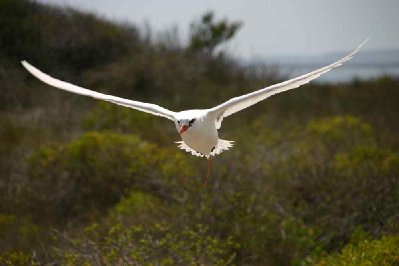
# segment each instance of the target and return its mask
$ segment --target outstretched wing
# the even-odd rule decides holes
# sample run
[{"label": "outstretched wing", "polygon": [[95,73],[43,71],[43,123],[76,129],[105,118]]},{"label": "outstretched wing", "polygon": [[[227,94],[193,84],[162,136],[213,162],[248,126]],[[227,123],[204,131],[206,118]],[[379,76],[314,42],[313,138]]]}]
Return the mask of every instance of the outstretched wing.
[{"label": "outstretched wing", "polygon": [[311,80],[315,79],[334,68],[339,66],[353,57],[368,40],[365,40],[358,48],[351,53],[339,60],[327,66],[293,79],[261,89],[248,94],[237,97],[232,98],[222,104],[208,110],[212,114],[216,117],[217,128],[220,128],[223,118],[242,110],[259,102],[273,95],[289,90],[296,88],[311,81]]},{"label": "outstretched wing", "polygon": [[169,110],[154,104],[147,103],[136,101],[126,99],[93,91],[56,79],[44,73],[27,62],[25,61],[21,61],[22,65],[34,76],[45,83],[54,87],[70,92],[78,94],[95,98],[138,110],[155,115],[164,117],[169,119],[173,121],[174,119],[175,112]]}]

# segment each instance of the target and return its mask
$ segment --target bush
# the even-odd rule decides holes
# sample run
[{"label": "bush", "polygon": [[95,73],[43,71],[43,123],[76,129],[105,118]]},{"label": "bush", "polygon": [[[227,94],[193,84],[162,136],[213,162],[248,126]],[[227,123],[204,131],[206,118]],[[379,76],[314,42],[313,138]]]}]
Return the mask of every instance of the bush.
[{"label": "bush", "polygon": [[32,254],[19,251],[9,251],[11,252],[6,252],[0,253],[0,264],[3,265],[9,266],[20,265],[27,265],[36,266],[41,265],[38,259],[33,255]]},{"label": "bush", "polygon": [[57,249],[60,263],[70,265],[98,264],[113,265],[117,264],[136,265],[174,265],[178,264],[187,265],[195,265],[199,264],[210,265],[231,265],[235,255],[233,251],[236,245],[232,240],[222,241],[209,234],[207,226],[199,224],[193,228],[182,227],[176,228],[167,224],[152,224],[145,227],[139,226],[135,226],[124,228],[117,224],[109,229],[107,233],[99,238],[81,238],[70,241],[66,241],[62,249]]},{"label": "bush", "polygon": [[0,213],[0,254],[4,254],[4,252],[9,252],[17,250],[20,251],[27,251],[32,247],[38,244],[39,238],[39,229],[36,225],[32,223],[28,217],[20,217],[10,214]]},{"label": "bush", "polygon": [[339,265],[346,266],[364,265],[377,266],[384,266],[397,265],[399,262],[399,237],[395,235],[391,236],[384,236],[379,239],[364,239],[354,243],[350,243],[343,248],[340,252],[326,255],[316,260],[308,259],[303,265],[315,265],[322,266],[326,265],[339,266]]},{"label": "bush", "polygon": [[100,102],[84,117],[82,128],[92,131],[109,131],[127,134],[134,134],[145,140],[157,143],[169,144],[175,135],[177,133],[173,124],[168,119],[167,121],[158,117],[138,111],[108,103]]},{"label": "bush", "polygon": [[352,117],[336,117],[329,119],[325,118],[319,121],[311,122],[304,138],[300,140],[299,145],[294,143],[293,145],[301,148],[292,153],[293,157],[288,157],[287,161],[293,162],[296,171],[290,168],[285,168],[280,176],[291,176],[283,188],[286,193],[286,185],[290,184],[289,191],[293,192],[287,197],[292,200],[288,204],[294,208],[294,212],[304,218],[305,223],[314,225],[321,229],[322,234],[320,243],[328,249],[338,247],[348,239],[352,231],[360,225],[371,234],[377,236],[384,232],[397,233],[399,228],[395,225],[398,221],[395,214],[399,200],[399,194],[396,189],[399,185],[398,177],[399,171],[399,154],[390,150],[381,148],[377,146],[373,132],[369,126]]},{"label": "bush", "polygon": [[[133,135],[124,135],[106,132],[101,133],[95,132],[88,132],[78,139],[67,145],[61,146],[52,146],[41,148],[30,157],[30,182],[27,186],[26,191],[29,201],[28,205],[35,209],[31,212],[36,214],[36,218],[40,219],[52,217],[61,220],[67,219],[76,216],[89,216],[95,213],[102,213],[117,202],[133,188],[138,188],[144,191],[160,187],[165,190],[174,183],[179,182],[179,176],[188,175],[188,168],[181,155],[160,148],[153,144],[148,143]],[[48,207],[44,209],[38,207],[44,205]],[[52,191],[47,191],[50,186]],[[158,192],[162,195],[162,189]]]}]

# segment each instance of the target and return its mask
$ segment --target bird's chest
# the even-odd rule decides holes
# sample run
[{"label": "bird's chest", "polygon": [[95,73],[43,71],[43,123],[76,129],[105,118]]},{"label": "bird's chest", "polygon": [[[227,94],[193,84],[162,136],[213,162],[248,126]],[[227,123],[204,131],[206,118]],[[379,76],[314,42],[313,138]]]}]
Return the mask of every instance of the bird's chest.
[{"label": "bird's chest", "polygon": [[211,125],[208,125],[205,123],[197,126],[193,128],[191,128],[181,135],[182,139],[189,147],[202,154],[208,155],[216,145],[218,141],[218,133],[215,127]]}]

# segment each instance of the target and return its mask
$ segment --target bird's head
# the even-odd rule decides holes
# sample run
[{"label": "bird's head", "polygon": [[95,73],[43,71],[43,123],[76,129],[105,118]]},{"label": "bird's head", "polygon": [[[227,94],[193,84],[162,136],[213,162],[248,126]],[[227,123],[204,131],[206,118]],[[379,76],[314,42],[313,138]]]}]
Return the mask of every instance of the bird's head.
[{"label": "bird's head", "polygon": [[177,119],[175,122],[178,133],[181,135],[195,124],[196,118],[191,118],[189,119]]}]

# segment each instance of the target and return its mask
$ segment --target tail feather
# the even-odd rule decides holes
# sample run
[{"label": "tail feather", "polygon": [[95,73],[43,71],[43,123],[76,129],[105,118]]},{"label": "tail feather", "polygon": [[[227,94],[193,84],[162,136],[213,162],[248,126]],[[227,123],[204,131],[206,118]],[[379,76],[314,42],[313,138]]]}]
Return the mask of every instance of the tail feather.
[{"label": "tail feather", "polygon": [[212,156],[214,156],[221,153],[225,150],[229,150],[234,145],[234,141],[231,141],[219,139],[217,144],[214,149],[210,154]]},{"label": "tail feather", "polygon": [[184,141],[177,141],[176,143],[180,144],[177,147],[193,155],[201,157],[205,157],[214,156],[221,153],[226,150],[229,150],[233,145],[234,141],[230,141],[219,139],[217,144],[214,149],[209,153],[211,154],[202,154],[196,151],[184,143]]}]

